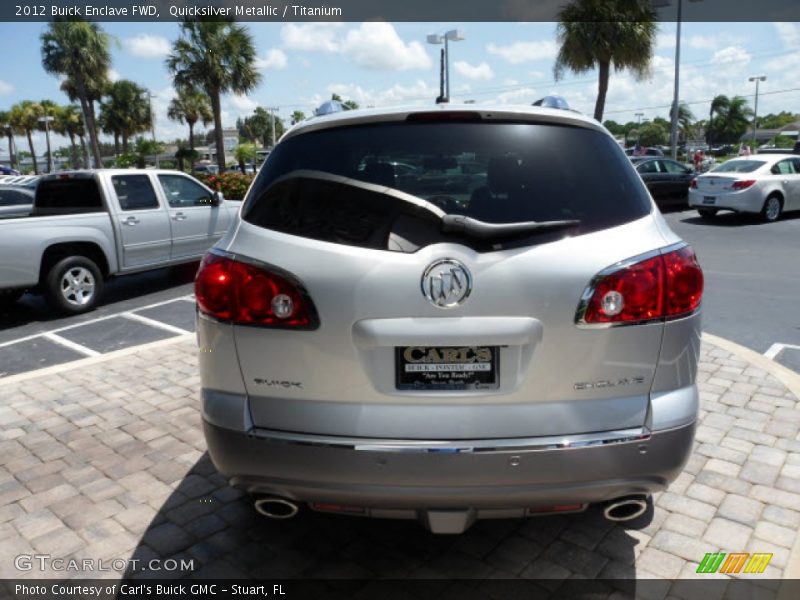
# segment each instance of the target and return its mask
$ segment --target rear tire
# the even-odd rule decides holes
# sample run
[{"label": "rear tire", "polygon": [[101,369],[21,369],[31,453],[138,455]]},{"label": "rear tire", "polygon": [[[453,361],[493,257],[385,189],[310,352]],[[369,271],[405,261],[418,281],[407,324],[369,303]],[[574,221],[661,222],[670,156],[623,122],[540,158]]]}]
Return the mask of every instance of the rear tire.
[{"label": "rear tire", "polygon": [[780,219],[782,209],[782,199],[774,193],[765,200],[761,213],[761,217],[764,222],[774,222]]},{"label": "rear tire", "polygon": [[51,267],[44,280],[45,296],[49,304],[63,313],[72,315],[86,312],[92,310],[96,305],[103,288],[103,279],[100,270],[92,260],[83,256],[71,256],[62,259]]},{"label": "rear tire", "polygon": [[711,219],[715,217],[718,211],[717,209],[705,208],[699,208],[698,212],[701,218],[706,219]]}]

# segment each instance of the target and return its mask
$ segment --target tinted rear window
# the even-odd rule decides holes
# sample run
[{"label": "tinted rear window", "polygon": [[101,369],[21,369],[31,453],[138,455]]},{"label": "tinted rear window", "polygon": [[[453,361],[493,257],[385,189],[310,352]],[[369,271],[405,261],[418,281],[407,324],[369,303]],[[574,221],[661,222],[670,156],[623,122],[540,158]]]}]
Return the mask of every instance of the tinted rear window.
[{"label": "tinted rear window", "polygon": [[[493,224],[529,221],[580,220],[580,227],[571,234],[587,233],[632,221],[650,213],[651,203],[632,166],[614,140],[600,132],[576,127],[530,123],[408,123],[404,122],[328,129],[299,135],[280,143],[269,157],[247,199],[243,213],[244,220],[269,229],[314,239],[379,249],[413,251],[424,245],[455,239],[439,232],[440,217],[381,190],[389,188],[430,202],[449,214],[460,214]],[[322,180],[312,172],[341,176],[339,181]],[[510,246],[509,241],[500,245],[483,241],[491,249]],[[365,187],[349,185],[350,180],[374,185]],[[553,236],[534,236],[537,243]],[[480,249],[476,241],[463,242]],[[530,238],[513,244],[533,242]]]},{"label": "tinted rear window", "polygon": [[70,178],[68,179],[57,179],[41,181],[36,190],[33,214],[44,215],[85,213],[105,211],[97,183],[93,178]]},{"label": "tinted rear window", "polygon": [[766,164],[764,161],[750,160],[731,160],[720,165],[713,169],[712,172],[717,173],[724,172],[747,173],[753,172],[762,166]]}]

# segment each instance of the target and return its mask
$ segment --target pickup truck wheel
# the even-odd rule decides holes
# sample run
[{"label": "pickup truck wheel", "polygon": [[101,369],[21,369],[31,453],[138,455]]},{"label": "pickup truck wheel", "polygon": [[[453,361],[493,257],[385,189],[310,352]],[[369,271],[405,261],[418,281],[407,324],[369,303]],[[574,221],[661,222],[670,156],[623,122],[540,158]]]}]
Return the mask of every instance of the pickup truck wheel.
[{"label": "pickup truck wheel", "polygon": [[103,287],[103,278],[97,266],[91,259],[81,256],[72,256],[61,260],[51,267],[44,281],[45,295],[49,303],[64,313],[75,314],[86,312],[94,308]]}]

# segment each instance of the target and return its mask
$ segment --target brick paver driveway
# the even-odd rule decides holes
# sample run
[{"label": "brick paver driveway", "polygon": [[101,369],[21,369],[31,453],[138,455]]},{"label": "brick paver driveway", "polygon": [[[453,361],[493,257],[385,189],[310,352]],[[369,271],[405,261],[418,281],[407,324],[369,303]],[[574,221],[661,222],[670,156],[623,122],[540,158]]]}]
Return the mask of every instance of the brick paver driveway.
[{"label": "brick paver driveway", "polygon": [[[644,517],[625,527],[606,522],[596,507],[578,515],[480,522],[462,536],[433,536],[415,522],[393,522],[304,513],[284,523],[259,517],[245,497],[225,484],[205,452],[198,411],[198,378],[193,338],[184,338],[93,363],[0,385],[0,577],[64,576],[48,570],[16,571],[12,557],[25,553],[110,560],[129,557],[194,559],[194,576],[353,578],[537,578],[537,585],[555,589],[568,577],[623,579],[709,577],[695,574],[699,562],[707,552],[768,552],[774,555],[762,577],[747,575],[760,585],[775,587],[785,571],[800,523],[800,402],[779,380],[705,341],[700,362],[701,411],[695,451],[685,470]],[[664,581],[656,596],[679,595],[681,581]],[[490,581],[483,581],[472,590],[492,589]]]}]

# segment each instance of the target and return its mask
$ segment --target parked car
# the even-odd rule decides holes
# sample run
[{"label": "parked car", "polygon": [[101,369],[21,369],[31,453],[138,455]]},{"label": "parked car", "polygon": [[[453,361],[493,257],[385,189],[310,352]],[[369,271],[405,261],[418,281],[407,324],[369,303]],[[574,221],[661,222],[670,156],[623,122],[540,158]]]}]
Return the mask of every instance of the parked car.
[{"label": "parked car", "polygon": [[712,218],[721,210],[731,210],[735,212],[760,214],[763,220],[769,222],[777,221],[783,211],[800,209],[800,157],[786,154],[778,155],[758,155],[736,158],[723,163],[707,173],[699,176],[693,181],[689,191],[689,205],[698,209],[699,214],[705,218]]},{"label": "parked car", "polygon": [[654,199],[660,207],[687,206],[689,186],[696,175],[694,170],[676,161],[665,158],[639,157],[631,157],[632,161]]},{"label": "parked car", "polygon": [[[645,512],[648,495],[664,488],[679,474],[691,451],[698,404],[695,378],[699,349],[702,273],[691,248],[671,231],[614,138],[596,121],[565,109],[441,104],[436,107],[347,111],[303,122],[284,135],[257,176],[243,204],[240,221],[203,259],[196,281],[204,430],[211,459],[230,483],[255,496],[256,510],[271,518],[289,518],[305,503],[313,510],[376,517],[419,519],[434,532],[459,533],[477,518],[518,517],[583,510],[590,503],[604,503],[608,519],[629,520]],[[450,168],[462,156],[475,156],[483,170],[471,168],[472,189],[451,193],[448,178],[426,177]],[[415,177],[395,177],[394,162],[421,165]],[[382,159],[358,170],[368,155]]]},{"label": "parked car", "polygon": [[625,150],[626,155],[633,157],[636,156],[664,156],[664,152],[659,148],[653,147],[641,148],[641,154],[636,154],[636,147],[630,147]]},{"label": "parked car", "polygon": [[104,281],[110,277],[198,260],[225,232],[235,216],[239,204],[232,204],[193,178],[175,171],[153,170],[109,170],[67,172],[43,176],[35,193],[31,217],[0,220],[0,298],[6,303],[14,300],[27,290],[42,292],[53,307],[63,313],[76,314],[93,309],[101,295]]},{"label": "parked car", "polygon": [[5,185],[0,185],[0,218],[15,216],[25,216],[29,215],[32,209],[34,194],[30,189],[21,186]]}]

